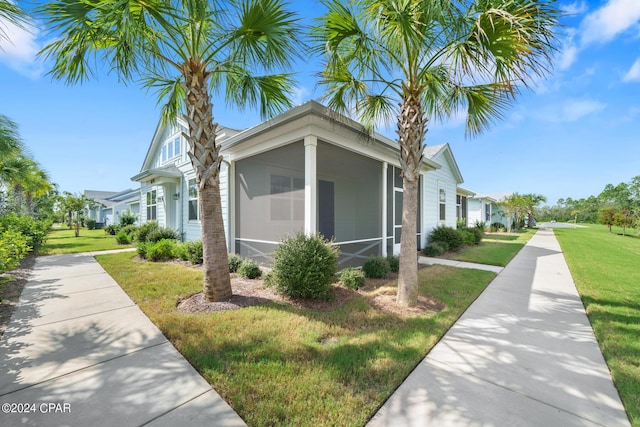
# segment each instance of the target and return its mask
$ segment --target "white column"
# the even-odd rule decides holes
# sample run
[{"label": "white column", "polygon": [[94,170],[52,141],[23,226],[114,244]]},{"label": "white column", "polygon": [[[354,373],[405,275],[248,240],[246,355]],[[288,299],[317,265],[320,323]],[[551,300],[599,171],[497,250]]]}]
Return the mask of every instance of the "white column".
[{"label": "white column", "polygon": [[383,162],[382,165],[382,227],[381,231],[382,241],[382,256],[385,257],[387,256],[387,220],[388,222],[387,213],[387,180],[388,166],[387,162]]},{"label": "white column", "polygon": [[317,138],[313,134],[305,137],[304,141],[305,153],[305,232],[308,236],[317,232]]},{"label": "white column", "polygon": [[228,227],[227,244],[229,253],[235,253],[235,215],[237,207],[236,208],[235,187],[235,161],[230,161],[227,169],[228,175],[227,184],[228,188],[227,191],[228,207],[227,211],[228,217]]}]

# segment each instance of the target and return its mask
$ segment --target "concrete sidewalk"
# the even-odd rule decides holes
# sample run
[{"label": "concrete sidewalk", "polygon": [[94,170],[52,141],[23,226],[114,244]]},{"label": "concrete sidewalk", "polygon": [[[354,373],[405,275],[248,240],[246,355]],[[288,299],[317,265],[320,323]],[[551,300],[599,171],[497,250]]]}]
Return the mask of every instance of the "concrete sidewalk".
[{"label": "concrete sidewalk", "polygon": [[0,426],[32,425],[107,426],[198,426],[202,425],[241,426],[246,424],[177,351],[90,254],[39,257],[0,344]]},{"label": "concrete sidewalk", "polygon": [[388,400],[370,422],[368,426],[544,426],[631,426],[595,338],[558,243],[552,231],[544,229],[539,231],[471,306]]}]

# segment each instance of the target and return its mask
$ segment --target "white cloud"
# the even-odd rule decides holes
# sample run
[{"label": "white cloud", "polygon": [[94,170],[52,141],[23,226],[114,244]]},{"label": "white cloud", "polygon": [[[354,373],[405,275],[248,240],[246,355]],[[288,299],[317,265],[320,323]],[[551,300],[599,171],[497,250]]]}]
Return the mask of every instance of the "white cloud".
[{"label": "white cloud", "polygon": [[640,82],[640,58],[638,58],[633,64],[629,70],[625,75],[623,78],[623,82]]},{"label": "white cloud", "polygon": [[582,13],[586,11],[587,10],[587,6],[585,2],[584,1],[578,2],[577,1],[563,6],[561,6],[561,8],[566,14],[571,15],[577,15]]},{"label": "white cloud", "polygon": [[0,23],[7,37],[0,39],[0,62],[6,64],[11,68],[27,76],[35,79],[41,75],[43,68],[42,63],[37,60],[36,56],[41,47],[37,41],[38,30],[33,25],[27,29],[23,29],[15,25],[4,20],[0,19]]},{"label": "white cloud", "polygon": [[300,105],[309,100],[308,98],[310,93],[310,91],[305,87],[297,87],[293,89],[292,97],[291,98],[294,105]]},{"label": "white cloud", "polygon": [[568,122],[574,122],[586,116],[600,112],[606,108],[606,104],[598,101],[586,99],[581,100],[577,100],[568,100],[561,105],[557,105],[551,106],[544,110],[534,114],[538,118],[542,120],[555,123]]},{"label": "white cloud", "polygon": [[570,68],[573,63],[577,60],[578,52],[578,48],[571,43],[563,46],[560,50],[558,58],[556,60],[557,67],[561,70],[565,70]]},{"label": "white cloud", "polygon": [[609,0],[604,6],[586,16],[582,23],[581,28],[582,36],[581,41],[583,45],[595,43],[604,43],[610,41],[620,34],[639,24],[640,20],[640,1],[636,0]]}]

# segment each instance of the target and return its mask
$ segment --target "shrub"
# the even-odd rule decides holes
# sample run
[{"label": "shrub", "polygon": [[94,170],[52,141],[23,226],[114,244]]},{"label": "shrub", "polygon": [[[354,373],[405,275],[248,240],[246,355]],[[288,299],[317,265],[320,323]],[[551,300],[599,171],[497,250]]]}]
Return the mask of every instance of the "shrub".
[{"label": "shrub", "polygon": [[429,242],[439,242],[446,243],[448,251],[458,251],[464,242],[463,235],[453,228],[441,225],[433,229],[429,237]]},{"label": "shrub", "polygon": [[0,217],[0,233],[9,230],[15,231],[23,235],[26,239],[27,246],[32,250],[37,251],[46,240],[47,234],[51,225],[51,220],[36,220],[29,216],[21,216],[14,213],[10,213]]},{"label": "shrub", "polygon": [[388,261],[385,257],[374,256],[368,258],[363,265],[362,269],[366,277],[371,278],[386,278],[390,271],[390,266]]},{"label": "shrub", "polygon": [[90,230],[94,230],[96,227],[96,220],[92,218],[88,218],[85,220],[86,228]]},{"label": "shrub", "polygon": [[121,226],[120,230],[125,232],[130,236],[131,240],[135,240],[136,239],[138,227],[136,225],[130,224],[129,225]]},{"label": "shrub", "polygon": [[184,256],[186,260],[195,265],[201,265],[203,262],[203,248],[201,239],[196,241],[192,241],[186,242],[183,246],[184,252]]},{"label": "shrub", "polygon": [[474,234],[474,233],[467,229],[463,229],[465,230],[457,230],[460,235],[462,236],[464,245],[475,245],[476,243],[476,238]]},{"label": "shrub", "polygon": [[285,238],[274,252],[273,278],[277,291],[287,296],[329,300],[333,297],[331,284],[337,269],[337,262],[340,250],[334,247],[319,234],[308,236],[303,233],[299,233],[294,236]]},{"label": "shrub", "polygon": [[261,271],[258,264],[253,259],[245,258],[241,263],[237,270],[237,273],[242,276],[251,279],[255,279],[261,275]]},{"label": "shrub", "polygon": [[274,275],[273,271],[268,271],[262,276],[263,278],[263,285],[270,288],[275,286]]},{"label": "shrub", "polygon": [[422,250],[423,254],[427,256],[432,257],[439,256],[445,253],[446,251],[440,242],[431,242]]},{"label": "shrub", "polygon": [[151,245],[150,243],[146,242],[142,242],[138,241],[136,247],[137,253],[141,258],[146,259],[148,250]]},{"label": "shrub", "polygon": [[119,219],[121,227],[122,226],[133,225],[135,224],[138,216],[128,211],[125,211],[120,214],[120,219]]},{"label": "shrub", "polygon": [[29,250],[31,249],[28,245],[28,238],[20,232],[13,229],[9,229],[0,233],[0,273],[15,269],[19,264]]},{"label": "shrub", "polygon": [[149,234],[153,231],[159,228],[157,221],[151,220],[141,225],[138,229],[137,234],[137,238],[138,242],[147,242]]},{"label": "shrub", "polygon": [[105,227],[104,228],[105,233],[110,235],[114,235],[115,236],[120,230],[120,226],[116,224],[112,224]]},{"label": "shrub", "polygon": [[129,244],[132,242],[131,235],[127,234],[125,230],[121,230],[116,234],[115,238],[117,243],[120,244]]},{"label": "shrub", "polygon": [[467,222],[466,218],[457,218],[456,221],[456,229],[463,229],[467,228]]},{"label": "shrub", "polygon": [[474,234],[474,244],[477,245],[481,243],[482,239],[484,236],[484,229],[482,229],[474,227],[468,230]]},{"label": "shrub", "polygon": [[229,268],[230,273],[236,273],[243,259],[240,255],[234,253],[230,253],[228,256],[228,260]]},{"label": "shrub", "polygon": [[490,231],[493,232],[505,231],[505,227],[502,223],[498,222],[495,222],[490,225]]},{"label": "shrub", "polygon": [[474,224],[474,228],[478,229],[483,232],[486,230],[486,222],[484,221],[480,221],[476,220]]},{"label": "shrub", "polygon": [[340,283],[347,287],[351,289],[357,290],[365,284],[365,274],[360,270],[352,268],[346,268],[341,272],[340,277]]},{"label": "shrub", "polygon": [[170,259],[174,258],[175,250],[177,244],[175,240],[171,239],[164,239],[153,243],[148,246],[146,253],[146,258],[152,261],[166,261]]},{"label": "shrub", "polygon": [[400,261],[398,256],[388,255],[387,259],[390,269],[391,272],[395,273],[399,272],[400,265]]},{"label": "shrub", "polygon": [[162,240],[178,240],[179,236],[177,232],[173,230],[168,228],[159,227],[147,233],[147,241],[154,242],[158,242]]}]

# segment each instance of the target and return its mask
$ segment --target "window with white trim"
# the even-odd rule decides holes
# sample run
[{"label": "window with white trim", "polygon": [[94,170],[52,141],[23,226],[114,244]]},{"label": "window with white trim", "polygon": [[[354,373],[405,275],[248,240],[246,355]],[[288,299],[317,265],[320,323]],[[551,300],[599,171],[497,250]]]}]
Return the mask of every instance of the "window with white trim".
[{"label": "window with white trim", "polygon": [[446,193],[445,189],[440,188],[442,189],[439,189],[439,220],[441,221],[445,221],[446,219]]},{"label": "window with white trim", "polygon": [[199,220],[198,197],[198,188],[196,183],[196,179],[188,179],[188,220]]},{"label": "window with white trim", "polygon": [[156,190],[152,190],[147,192],[146,197],[147,221],[152,220],[156,220],[157,210],[157,205]]},{"label": "window with white trim", "polygon": [[490,223],[491,221],[491,204],[485,204],[485,219],[486,223]]}]

